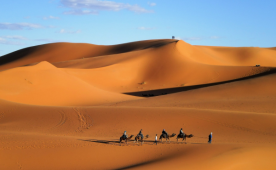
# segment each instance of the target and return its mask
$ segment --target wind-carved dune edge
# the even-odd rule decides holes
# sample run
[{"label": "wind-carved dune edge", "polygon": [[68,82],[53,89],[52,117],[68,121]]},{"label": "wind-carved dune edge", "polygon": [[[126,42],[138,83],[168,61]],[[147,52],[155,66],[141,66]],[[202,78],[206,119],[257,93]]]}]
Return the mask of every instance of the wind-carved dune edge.
[{"label": "wind-carved dune edge", "polygon": [[[276,143],[275,80],[276,52],[275,48],[194,46],[181,40],[162,39],[160,40],[149,40],[106,46],[81,43],[55,43],[26,48],[0,57],[0,156],[1,162],[0,169],[208,169],[275,169]],[[194,135],[185,142],[177,141],[172,137],[170,143],[154,143],[155,134],[159,136],[164,128],[170,134],[179,132],[181,127],[185,133]],[[149,135],[142,145],[131,140],[127,143],[119,144],[119,138],[124,131],[135,136],[142,128],[144,135]],[[212,144],[207,144],[209,132],[213,132]]]}]

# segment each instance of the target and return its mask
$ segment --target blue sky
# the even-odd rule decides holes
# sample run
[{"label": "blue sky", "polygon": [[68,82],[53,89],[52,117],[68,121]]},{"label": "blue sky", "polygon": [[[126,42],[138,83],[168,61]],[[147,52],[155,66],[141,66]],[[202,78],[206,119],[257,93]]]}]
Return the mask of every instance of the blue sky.
[{"label": "blue sky", "polygon": [[151,0],[82,0],[2,0],[0,4],[0,56],[26,47],[55,42],[78,42],[105,45],[110,45],[142,40],[153,39],[165,39],[174,36],[187,42],[194,45],[223,46],[232,46],[236,47],[245,46],[272,47],[276,46],[276,0],[224,0]]}]

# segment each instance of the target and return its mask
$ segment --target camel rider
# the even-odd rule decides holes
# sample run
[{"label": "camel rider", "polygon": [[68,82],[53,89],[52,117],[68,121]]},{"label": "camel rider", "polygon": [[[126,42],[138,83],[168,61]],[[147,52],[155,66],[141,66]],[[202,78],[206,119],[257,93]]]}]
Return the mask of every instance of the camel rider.
[{"label": "camel rider", "polygon": [[137,136],[141,136],[142,139],[144,137],[142,133],[142,128]]},{"label": "camel rider", "polygon": [[124,131],[123,138],[127,139],[126,138],[128,137],[126,133],[126,131]]},{"label": "camel rider", "polygon": [[184,134],[182,128],[180,130],[180,135],[183,136],[184,136]]},{"label": "camel rider", "polygon": [[163,134],[167,137],[168,137],[168,133],[164,130],[166,129],[163,129],[162,134]]}]

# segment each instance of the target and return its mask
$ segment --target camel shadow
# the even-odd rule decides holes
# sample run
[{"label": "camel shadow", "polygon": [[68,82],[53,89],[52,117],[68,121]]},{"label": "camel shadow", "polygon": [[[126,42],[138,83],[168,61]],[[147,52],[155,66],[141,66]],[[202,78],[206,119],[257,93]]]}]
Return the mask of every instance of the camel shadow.
[{"label": "camel shadow", "polygon": [[78,139],[78,140],[88,142],[98,143],[112,145],[120,145],[120,144],[119,140],[105,140],[91,139],[85,139],[87,140],[82,139]]},{"label": "camel shadow", "polygon": [[[90,142],[104,144],[111,145],[115,145],[119,146],[124,145],[127,143],[123,142],[121,144],[119,140],[106,140],[90,139],[78,139],[78,140],[86,142]],[[144,144],[151,145],[156,145],[156,142],[152,140],[144,140],[143,146]],[[129,140],[127,145],[141,145],[141,142],[135,142],[135,140]],[[157,143],[160,144],[162,143],[158,141]]]},{"label": "camel shadow", "polygon": [[[110,145],[121,146],[126,145],[126,143],[124,140],[121,144],[120,141],[115,139],[107,140],[91,139],[78,139],[78,140],[86,142],[90,142],[103,144]],[[144,140],[143,144],[139,141],[138,143],[133,140],[128,140],[128,141],[127,145],[133,146],[144,145],[156,145],[156,142],[153,140]],[[162,141],[157,141],[157,145],[164,144],[188,144],[187,142],[183,141],[167,141],[160,142]],[[192,143],[189,142],[189,144],[204,144],[206,143],[196,143],[192,142]],[[207,138],[205,137],[200,137],[196,136],[199,138]]]}]

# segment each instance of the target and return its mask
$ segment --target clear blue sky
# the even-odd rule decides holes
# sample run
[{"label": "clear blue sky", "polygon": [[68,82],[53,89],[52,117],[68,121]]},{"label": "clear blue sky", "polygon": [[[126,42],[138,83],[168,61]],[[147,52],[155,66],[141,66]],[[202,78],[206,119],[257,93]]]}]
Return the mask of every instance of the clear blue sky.
[{"label": "clear blue sky", "polygon": [[79,42],[103,45],[109,45],[149,39],[162,39],[171,38],[172,35],[189,43],[195,45],[222,46],[232,46],[236,47],[245,46],[272,47],[276,46],[276,0],[168,0],[89,0],[2,0],[0,4],[0,56],[26,47],[53,42]]}]

